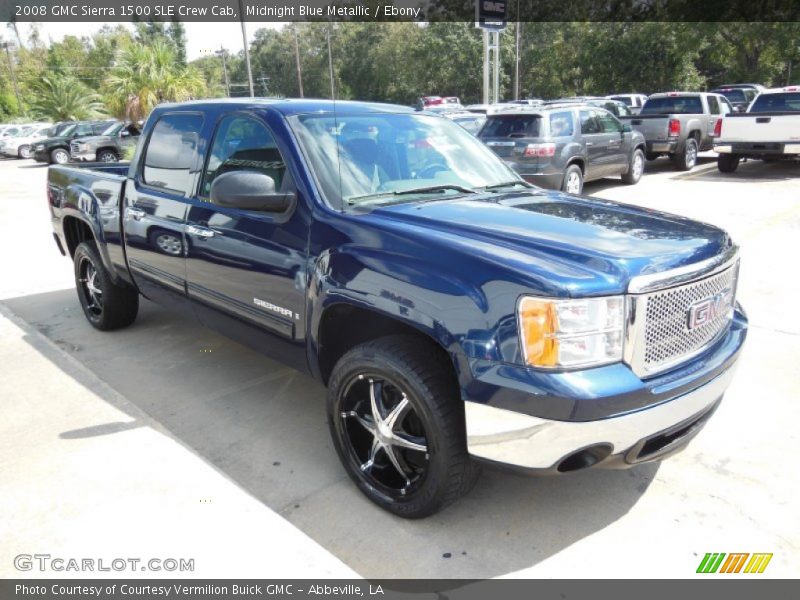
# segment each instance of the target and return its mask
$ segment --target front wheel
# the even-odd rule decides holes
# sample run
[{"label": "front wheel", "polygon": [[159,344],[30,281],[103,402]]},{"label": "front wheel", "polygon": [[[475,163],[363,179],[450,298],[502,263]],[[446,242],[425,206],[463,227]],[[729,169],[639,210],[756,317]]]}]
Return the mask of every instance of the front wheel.
[{"label": "front wheel", "polygon": [[731,173],[737,170],[740,160],[740,155],[725,153],[723,154],[719,154],[718,159],[718,170],[723,173]]},{"label": "front wheel", "polygon": [[116,162],[119,160],[117,155],[114,151],[110,150],[102,150],[97,153],[97,158],[96,156],[97,161],[102,162],[108,163],[112,162]]},{"label": "front wheel", "polygon": [[74,270],[77,292],[82,309],[89,323],[97,329],[105,331],[117,329],[130,325],[136,318],[138,311],[138,292],[130,286],[115,284],[103,264],[96,246],[93,242],[82,242],[76,249],[74,255]]},{"label": "front wheel", "polygon": [[568,167],[565,173],[562,187],[562,191],[573,195],[577,195],[581,194],[583,186],[583,173],[578,165],[573,164]]},{"label": "front wheel", "polygon": [[31,147],[28,145],[21,145],[18,150],[18,154],[19,158],[23,159],[27,159],[32,156]]},{"label": "front wheel", "polygon": [[62,148],[57,148],[52,150],[50,154],[50,160],[51,164],[66,164],[69,160],[70,157],[68,152]]},{"label": "front wheel", "polygon": [[688,138],[686,142],[684,150],[682,153],[673,155],[673,162],[677,170],[682,171],[690,171],[695,165],[697,160],[698,150],[697,141],[693,138]]},{"label": "front wheel", "polygon": [[329,382],[327,402],[328,423],[337,453],[349,476],[369,499],[386,510],[404,518],[421,518],[431,515],[466,493],[475,481],[478,472],[467,452],[463,406],[452,370],[445,357],[426,342],[409,336],[389,336],[357,346],[342,357],[335,366]]},{"label": "front wheel", "polygon": [[643,151],[638,148],[632,154],[627,173],[622,173],[622,181],[627,184],[637,184],[641,178],[644,171],[644,165],[645,157]]}]

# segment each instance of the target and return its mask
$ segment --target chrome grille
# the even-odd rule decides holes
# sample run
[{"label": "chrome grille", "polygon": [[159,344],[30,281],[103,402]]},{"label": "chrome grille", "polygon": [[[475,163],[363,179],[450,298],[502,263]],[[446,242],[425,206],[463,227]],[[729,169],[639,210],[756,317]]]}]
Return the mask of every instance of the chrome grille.
[{"label": "chrome grille", "polygon": [[80,146],[78,142],[74,141],[70,143],[70,152],[73,156],[77,154],[80,150]]},{"label": "chrome grille", "polygon": [[646,295],[643,360],[644,371],[653,374],[697,353],[717,339],[730,322],[733,310],[724,310],[700,326],[689,329],[689,315],[693,306],[727,290],[731,293],[731,307],[733,306],[738,268],[738,264],[719,273],[698,281]]}]

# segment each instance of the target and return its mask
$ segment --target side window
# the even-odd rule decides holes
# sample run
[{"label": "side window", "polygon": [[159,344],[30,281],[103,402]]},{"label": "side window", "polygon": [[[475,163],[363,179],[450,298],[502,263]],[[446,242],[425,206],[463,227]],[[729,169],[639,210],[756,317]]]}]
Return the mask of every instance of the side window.
[{"label": "side window", "polygon": [[574,133],[574,121],[573,114],[570,110],[563,112],[559,112],[551,113],[549,122],[550,126],[550,135],[553,137],[571,137]]},{"label": "side window", "polygon": [[722,116],[730,114],[734,112],[733,108],[729,101],[723,97],[720,97],[719,100]]},{"label": "side window", "polygon": [[142,180],[147,185],[177,192],[184,195],[191,191],[193,176],[191,170],[194,164],[199,132],[202,126],[202,116],[195,114],[166,114],[156,124],[150,137],[145,153]]},{"label": "side window", "polygon": [[583,135],[590,134],[595,134],[600,133],[600,126],[597,120],[596,120],[594,111],[589,111],[581,110],[580,115],[581,131]]},{"label": "side window", "polygon": [[218,126],[203,177],[200,195],[208,198],[214,178],[228,172],[240,170],[259,172],[269,176],[275,181],[275,190],[280,191],[291,183],[286,176],[286,165],[279,151],[272,135],[261,122],[251,117],[239,115],[231,115],[223,119]]},{"label": "side window", "polygon": [[632,113],[628,106],[623,103],[619,103],[615,105],[617,106],[618,116],[632,116]]},{"label": "side window", "polygon": [[720,114],[720,108],[718,100],[715,96],[709,95],[707,98],[709,109],[710,114]]},{"label": "side window", "polygon": [[610,113],[606,111],[598,111],[597,116],[601,129],[603,133],[618,133],[622,132],[622,124]]}]

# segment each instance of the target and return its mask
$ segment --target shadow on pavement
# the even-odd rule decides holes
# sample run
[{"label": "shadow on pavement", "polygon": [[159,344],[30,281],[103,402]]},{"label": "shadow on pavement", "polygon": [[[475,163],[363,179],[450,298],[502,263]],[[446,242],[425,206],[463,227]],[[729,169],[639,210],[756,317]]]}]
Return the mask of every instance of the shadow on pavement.
[{"label": "shadow on pavement", "polygon": [[707,170],[700,174],[683,174],[675,179],[680,180],[686,177],[694,181],[740,183],[755,183],[774,182],[791,180],[800,177],[800,162],[785,161],[767,162],[756,160],[747,160],[742,162],[734,173],[722,173],[716,168]]},{"label": "shadow on pavement", "polygon": [[[482,578],[507,574],[533,565],[616,521],[628,512],[646,490],[658,469],[653,464],[626,471],[586,471],[559,477],[530,478],[487,469],[471,494],[440,514],[422,521],[407,521],[389,515],[363,498],[346,476],[337,459],[325,423],[324,388],[315,381],[232,342],[187,319],[143,300],[138,319],[129,329],[108,333],[97,332],[87,324],[71,289],[3,301],[13,311],[163,427],[177,439],[364,577],[441,577]],[[138,421],[105,424],[61,433],[63,439],[112,434],[142,425]],[[79,378],[61,356],[32,335],[27,340],[71,377]],[[101,396],[120,407],[114,393]]]}]

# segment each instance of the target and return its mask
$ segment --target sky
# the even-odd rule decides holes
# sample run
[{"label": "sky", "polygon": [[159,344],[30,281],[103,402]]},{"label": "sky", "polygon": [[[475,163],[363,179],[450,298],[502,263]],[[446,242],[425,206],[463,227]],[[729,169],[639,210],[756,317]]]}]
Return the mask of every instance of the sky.
[{"label": "sky", "polygon": [[[233,54],[243,50],[241,26],[238,22],[184,22],[186,32],[187,44],[187,57],[189,61],[208,55],[223,46]],[[47,43],[60,41],[66,35],[91,35],[102,27],[105,23],[85,22],[45,22],[38,24],[43,41]],[[271,22],[246,22],[248,40],[252,42],[255,31],[263,27],[274,28],[280,28],[282,24]],[[17,23],[24,42],[26,39],[33,23]],[[128,28],[133,26],[128,23],[124,23]],[[117,23],[108,23],[114,27]]]}]

